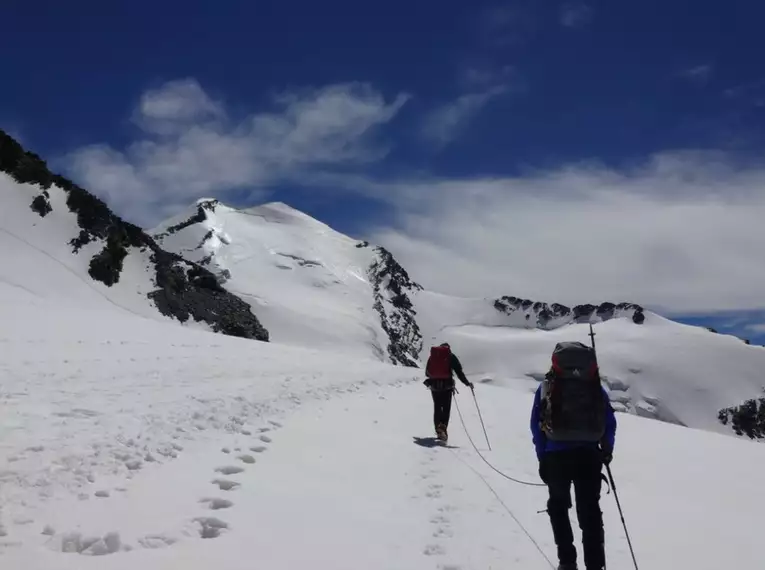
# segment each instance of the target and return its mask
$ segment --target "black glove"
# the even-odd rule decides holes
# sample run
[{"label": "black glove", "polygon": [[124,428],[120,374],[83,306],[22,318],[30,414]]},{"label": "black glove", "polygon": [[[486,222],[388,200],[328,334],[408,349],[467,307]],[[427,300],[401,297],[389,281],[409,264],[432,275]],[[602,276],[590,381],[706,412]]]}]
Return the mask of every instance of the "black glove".
[{"label": "black glove", "polygon": [[613,458],[613,450],[607,447],[603,447],[600,451],[601,451],[601,458],[602,462],[606,467],[610,464]]},{"label": "black glove", "polygon": [[466,386],[467,385],[471,390],[474,390],[474,384],[471,382],[467,382]]}]

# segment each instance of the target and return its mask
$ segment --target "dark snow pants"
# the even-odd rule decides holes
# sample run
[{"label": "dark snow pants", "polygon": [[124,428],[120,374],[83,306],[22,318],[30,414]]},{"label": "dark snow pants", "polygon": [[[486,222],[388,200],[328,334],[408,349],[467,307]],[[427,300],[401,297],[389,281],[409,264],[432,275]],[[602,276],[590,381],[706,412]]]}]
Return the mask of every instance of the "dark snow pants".
[{"label": "dark snow pants", "polygon": [[434,426],[437,427],[442,424],[448,427],[449,422],[453,390],[449,389],[443,390],[431,390],[434,406]]},{"label": "dark snow pants", "polygon": [[599,450],[584,447],[546,453],[543,460],[546,480],[549,492],[548,511],[558,552],[559,562],[563,564],[576,564],[577,554],[568,510],[572,507],[571,488],[573,484],[575,494],[577,519],[582,533],[583,554],[586,570],[602,570],[605,565],[603,521],[600,506],[602,460]]}]

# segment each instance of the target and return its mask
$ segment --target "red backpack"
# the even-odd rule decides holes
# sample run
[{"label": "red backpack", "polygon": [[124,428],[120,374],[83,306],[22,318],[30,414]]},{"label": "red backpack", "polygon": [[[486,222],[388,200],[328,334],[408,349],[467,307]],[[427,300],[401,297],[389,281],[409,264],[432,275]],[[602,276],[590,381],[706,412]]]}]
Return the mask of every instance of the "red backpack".
[{"label": "red backpack", "polygon": [[430,356],[426,366],[426,376],[431,379],[452,379],[451,358],[451,351],[449,346],[435,346],[431,348]]}]

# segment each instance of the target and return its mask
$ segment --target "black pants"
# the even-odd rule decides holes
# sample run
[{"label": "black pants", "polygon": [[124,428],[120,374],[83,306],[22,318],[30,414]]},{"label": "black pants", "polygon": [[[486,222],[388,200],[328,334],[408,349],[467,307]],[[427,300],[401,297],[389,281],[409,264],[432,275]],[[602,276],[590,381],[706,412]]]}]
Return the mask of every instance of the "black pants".
[{"label": "black pants", "polygon": [[446,390],[431,390],[434,406],[434,424],[436,427],[442,424],[448,427],[450,416],[452,397],[453,392],[450,388]]},{"label": "black pants", "polygon": [[576,564],[577,554],[568,510],[572,507],[571,488],[573,482],[576,501],[576,511],[579,525],[582,532],[582,543],[585,566],[587,570],[602,570],[605,564],[603,521],[599,503],[601,490],[602,459],[599,450],[590,448],[574,449],[546,453],[544,457],[545,477],[549,492],[548,511],[558,552],[559,562],[563,564]]}]

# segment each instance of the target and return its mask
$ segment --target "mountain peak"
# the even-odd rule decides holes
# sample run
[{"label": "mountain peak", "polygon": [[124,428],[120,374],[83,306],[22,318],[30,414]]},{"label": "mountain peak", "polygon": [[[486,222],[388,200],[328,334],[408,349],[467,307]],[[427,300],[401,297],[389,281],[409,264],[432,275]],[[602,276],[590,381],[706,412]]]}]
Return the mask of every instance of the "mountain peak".
[{"label": "mountain peak", "polygon": [[328,225],[297,209],[281,201],[275,201],[266,203],[253,207],[238,210],[239,212],[260,217],[266,221],[273,223],[306,225],[328,230],[332,230]]}]

